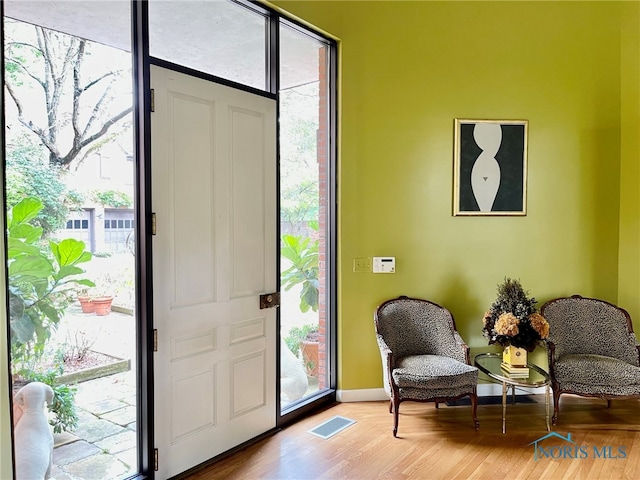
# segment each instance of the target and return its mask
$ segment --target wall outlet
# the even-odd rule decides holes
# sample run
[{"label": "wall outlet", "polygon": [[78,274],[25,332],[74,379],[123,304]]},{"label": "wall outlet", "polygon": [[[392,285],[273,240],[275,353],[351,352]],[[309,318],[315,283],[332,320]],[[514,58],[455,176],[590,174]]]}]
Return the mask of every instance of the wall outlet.
[{"label": "wall outlet", "polygon": [[371,268],[372,264],[371,262],[371,258],[362,257],[360,258],[354,258],[353,263],[353,273],[364,273],[371,272]]}]

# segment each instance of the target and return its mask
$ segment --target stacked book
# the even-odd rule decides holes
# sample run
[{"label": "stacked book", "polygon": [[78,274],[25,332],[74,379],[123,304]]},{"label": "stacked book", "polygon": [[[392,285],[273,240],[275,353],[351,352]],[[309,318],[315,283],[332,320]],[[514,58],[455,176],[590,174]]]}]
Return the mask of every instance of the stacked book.
[{"label": "stacked book", "polygon": [[502,362],[501,365],[502,370],[509,374],[510,377],[525,378],[529,376],[529,368],[525,366],[516,366],[509,364],[505,362]]}]

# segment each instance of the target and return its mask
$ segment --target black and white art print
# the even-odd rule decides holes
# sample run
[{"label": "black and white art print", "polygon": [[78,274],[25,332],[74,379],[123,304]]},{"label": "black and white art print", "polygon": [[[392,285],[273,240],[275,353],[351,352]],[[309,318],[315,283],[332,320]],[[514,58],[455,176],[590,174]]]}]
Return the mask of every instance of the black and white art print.
[{"label": "black and white art print", "polygon": [[526,215],[527,155],[527,138],[528,122],[524,120],[469,120],[455,119],[454,190],[453,215]]}]

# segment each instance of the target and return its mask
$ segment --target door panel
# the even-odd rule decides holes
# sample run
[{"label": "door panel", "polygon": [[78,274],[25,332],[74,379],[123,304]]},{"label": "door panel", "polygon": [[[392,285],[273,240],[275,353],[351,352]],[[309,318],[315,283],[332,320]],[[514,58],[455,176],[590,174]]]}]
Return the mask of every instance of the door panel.
[{"label": "door panel", "polygon": [[258,296],[276,289],[276,266],[275,101],[168,70],[152,67],[152,86],[155,91],[155,111],[152,115],[152,203],[156,215],[157,233],[153,240],[154,325],[158,330],[158,350],[154,359],[156,449],[159,454],[159,479],[175,475],[275,427],[276,309],[260,310]]}]

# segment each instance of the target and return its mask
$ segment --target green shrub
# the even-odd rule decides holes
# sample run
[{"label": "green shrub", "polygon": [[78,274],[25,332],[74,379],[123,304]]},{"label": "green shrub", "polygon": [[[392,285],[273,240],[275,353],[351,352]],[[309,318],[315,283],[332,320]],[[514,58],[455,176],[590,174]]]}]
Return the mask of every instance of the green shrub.
[{"label": "green shrub", "polygon": [[64,431],[72,430],[76,428],[78,424],[78,418],[75,406],[75,398],[76,388],[61,384],[56,384],[56,377],[60,376],[63,372],[63,367],[60,365],[54,369],[51,369],[44,373],[38,373],[31,370],[24,370],[20,372],[20,376],[29,382],[36,381],[50,385],[54,392],[54,398],[52,404],[47,407],[54,415],[49,422],[53,427],[54,433],[61,433]]},{"label": "green shrub", "polygon": [[73,239],[65,239],[58,243],[51,241],[43,245],[42,240],[43,228],[29,224],[43,208],[42,201],[33,197],[27,197],[13,207],[7,214],[7,229],[8,233],[7,248],[9,302],[12,362],[15,366],[20,360],[32,356],[38,357],[43,353],[45,344],[58,325],[78,285],[91,287],[95,284],[87,279],[77,278],[85,271],[77,265],[91,260],[91,253],[85,250],[84,242]]},{"label": "green shrub", "polygon": [[318,327],[319,326],[315,325],[308,324],[301,327],[292,327],[289,331],[288,335],[284,338],[285,343],[290,350],[296,355],[298,355],[298,351],[300,347],[301,342],[308,339],[316,333],[318,332]]},{"label": "green shrub", "polygon": [[93,199],[104,206],[107,206],[115,208],[131,208],[133,204],[132,198],[124,192],[112,190],[106,190],[102,191],[94,191],[92,194]]}]

